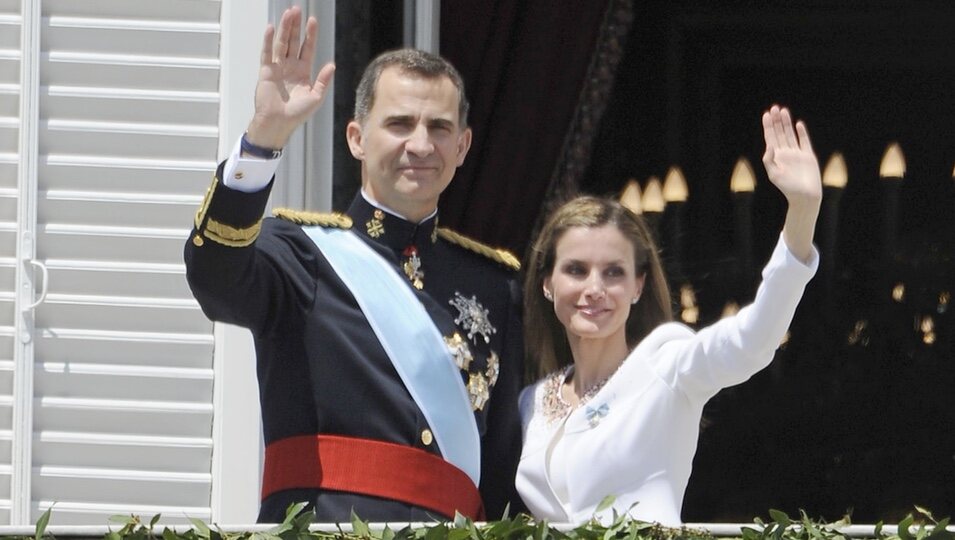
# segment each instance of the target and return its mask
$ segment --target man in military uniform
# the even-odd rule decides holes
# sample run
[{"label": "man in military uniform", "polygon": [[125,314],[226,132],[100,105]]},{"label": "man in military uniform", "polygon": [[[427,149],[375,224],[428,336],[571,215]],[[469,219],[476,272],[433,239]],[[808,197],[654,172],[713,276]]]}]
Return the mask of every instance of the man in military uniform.
[{"label": "man in military uniform", "polygon": [[523,369],[516,258],[437,226],[437,201],[466,156],[472,136],[466,125],[467,105],[460,75],[442,58],[413,49],[386,53],[372,62],[358,87],[355,117],[345,133],[353,156],[361,162],[362,190],[345,215],[280,211],[277,218],[261,219],[282,149],[290,136],[321,104],[335,67],[327,63],[313,81],[310,76],[318,23],[310,17],[300,44],[301,9],[294,7],[285,12],[277,28],[266,29],[252,122],[230,157],[220,164],[185,248],[188,282],[208,317],[250,328],[255,339],[266,452],[260,522],[281,521],[289,504],[305,500],[314,506],[319,521],[348,521],[353,510],[364,519],[376,521],[414,521],[453,517],[455,511],[474,517],[500,518],[507,504],[521,504],[512,485],[522,442],[517,402]]}]

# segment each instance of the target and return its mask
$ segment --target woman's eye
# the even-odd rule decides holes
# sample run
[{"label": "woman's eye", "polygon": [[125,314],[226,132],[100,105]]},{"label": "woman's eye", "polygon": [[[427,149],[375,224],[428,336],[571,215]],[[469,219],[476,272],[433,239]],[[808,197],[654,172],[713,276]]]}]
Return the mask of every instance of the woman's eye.
[{"label": "woman's eye", "polygon": [[625,273],[624,269],[620,267],[611,267],[606,270],[606,275],[610,277],[619,277],[624,275]]},{"label": "woman's eye", "polygon": [[565,273],[572,275],[581,275],[585,273],[585,269],[581,265],[575,264],[570,264],[565,267]]}]

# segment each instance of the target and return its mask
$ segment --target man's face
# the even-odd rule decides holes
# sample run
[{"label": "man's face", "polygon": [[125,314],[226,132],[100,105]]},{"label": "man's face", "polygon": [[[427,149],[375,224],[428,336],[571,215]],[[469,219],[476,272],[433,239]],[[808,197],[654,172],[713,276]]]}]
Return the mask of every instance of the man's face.
[{"label": "man's face", "polygon": [[426,78],[404,73],[399,68],[389,67],[382,72],[377,83],[374,103],[363,123],[352,121],[347,127],[346,135],[352,155],[361,162],[362,186],[374,200],[400,213],[409,220],[420,221],[436,208],[439,196],[449,184],[458,166],[462,164],[471,143],[471,130],[461,126],[458,114],[459,101],[457,90],[448,77]]}]

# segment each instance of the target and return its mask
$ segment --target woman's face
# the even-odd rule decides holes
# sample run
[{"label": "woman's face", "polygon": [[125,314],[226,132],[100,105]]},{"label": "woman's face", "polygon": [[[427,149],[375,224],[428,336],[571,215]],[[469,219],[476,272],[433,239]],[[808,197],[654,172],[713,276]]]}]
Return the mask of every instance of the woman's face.
[{"label": "woman's face", "polygon": [[570,339],[619,339],[626,343],[625,326],[633,300],[639,298],[644,282],[644,275],[636,275],[633,246],[613,224],[599,227],[574,227],[567,230],[557,241],[555,263],[552,273],[544,279],[543,287],[545,296],[552,297],[557,318],[564,326]]}]

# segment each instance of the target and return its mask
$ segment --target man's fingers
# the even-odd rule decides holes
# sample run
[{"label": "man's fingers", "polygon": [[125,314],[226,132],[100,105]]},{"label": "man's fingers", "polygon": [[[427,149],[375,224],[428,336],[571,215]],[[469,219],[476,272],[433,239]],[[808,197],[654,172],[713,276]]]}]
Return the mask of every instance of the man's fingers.
[{"label": "man's fingers", "polygon": [[273,62],[283,61],[288,56],[289,50],[289,42],[293,27],[297,29],[300,19],[300,8],[296,5],[284,11],[277,30],[275,36],[273,47]]},{"label": "man's fingers", "polygon": [[300,11],[297,11],[297,13],[293,15],[290,25],[286,56],[292,58],[298,58],[300,52],[301,22]]},{"label": "man's fingers", "polygon": [[316,17],[309,17],[306,23],[305,39],[302,44],[299,54],[299,58],[308,65],[311,66],[314,55],[317,39],[318,23]]},{"label": "man's fingers", "polygon": [[335,65],[332,63],[326,63],[319,72],[315,80],[313,87],[314,89],[319,90],[324,94],[325,91],[331,83],[335,70]]},{"label": "man's fingers", "polygon": [[260,64],[264,66],[270,64],[272,61],[272,56],[273,52],[272,47],[272,41],[274,37],[275,28],[271,23],[267,25],[264,35],[264,40],[260,57]]}]

